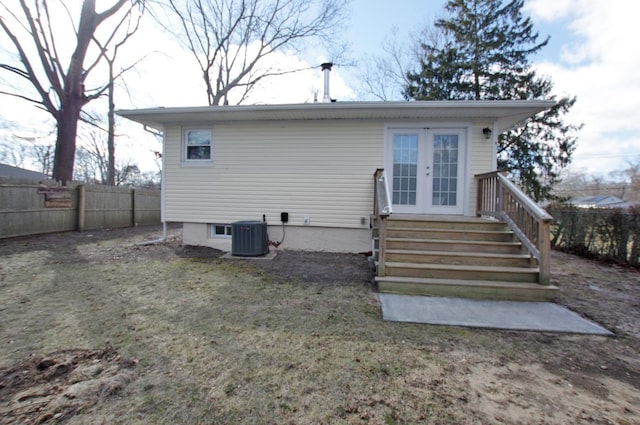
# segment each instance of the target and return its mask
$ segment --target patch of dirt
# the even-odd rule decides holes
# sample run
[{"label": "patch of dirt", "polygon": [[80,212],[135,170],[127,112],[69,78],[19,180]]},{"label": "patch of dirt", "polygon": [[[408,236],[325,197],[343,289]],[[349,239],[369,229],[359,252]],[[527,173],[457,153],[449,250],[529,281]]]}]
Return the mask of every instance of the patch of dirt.
[{"label": "patch of dirt", "polygon": [[614,332],[622,336],[631,336],[636,340],[640,340],[640,270],[610,264],[606,264],[588,260],[564,252],[552,251],[552,274],[551,283],[560,287],[560,293],[557,301],[582,315],[603,325]]},{"label": "patch of dirt", "polygon": [[178,245],[173,247],[174,251],[176,255],[182,258],[189,258],[212,259],[216,259],[226,254],[222,251],[208,247],[201,246],[185,245]]},{"label": "patch of dirt", "polygon": [[355,284],[370,285],[374,276],[367,257],[362,254],[334,253],[307,251],[296,251],[280,250],[272,260],[237,260],[248,262],[280,280],[285,281],[297,282],[303,285],[317,284],[322,285],[351,285]]},{"label": "patch of dirt", "polygon": [[[373,281],[374,273],[369,261],[368,255],[351,253],[337,253],[310,251],[277,250],[273,259],[253,258],[245,258],[239,257],[229,259],[232,261],[243,262],[249,266],[255,267],[269,274],[278,280],[284,282],[297,282],[301,284],[339,285],[354,284],[370,285]],[[183,258],[216,259],[222,257],[225,253],[219,250],[208,247],[185,245],[174,245],[175,254]]]},{"label": "patch of dirt", "polygon": [[87,350],[81,349],[60,351],[46,355],[32,355],[24,361],[10,368],[0,368],[0,424],[37,424],[67,420],[82,410],[120,393],[134,377],[134,368],[137,363],[135,359],[122,359],[119,353],[110,348],[102,350]]},{"label": "patch of dirt", "polygon": [[42,251],[57,253],[52,257],[42,257],[41,262],[45,263],[65,264],[89,263],[106,264],[113,262],[131,262],[142,261],[150,258],[163,259],[174,258],[177,250],[181,248],[181,226],[169,225],[166,240],[161,243],[147,243],[162,238],[163,231],[161,226],[146,226],[85,231],[86,232],[68,232],[29,236],[6,239],[0,239],[0,256],[16,256],[20,254]]}]

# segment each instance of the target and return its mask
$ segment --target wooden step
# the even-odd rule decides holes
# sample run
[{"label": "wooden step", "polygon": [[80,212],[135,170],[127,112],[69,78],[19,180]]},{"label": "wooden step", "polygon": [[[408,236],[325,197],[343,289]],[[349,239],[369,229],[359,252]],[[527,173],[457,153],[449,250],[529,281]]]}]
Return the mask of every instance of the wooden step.
[{"label": "wooden step", "polygon": [[[504,300],[540,301],[553,299],[557,293],[557,287],[538,285],[539,271],[537,262],[530,257],[512,231],[503,222],[472,217],[424,217],[422,216],[391,216],[386,223],[386,259],[383,277],[376,277],[380,292],[422,295]],[[374,249],[376,253],[379,245],[378,231],[373,229]]]},{"label": "wooden step", "polygon": [[473,217],[428,217],[427,219],[413,216],[393,216],[387,219],[387,228],[426,228],[455,229],[462,230],[466,229],[485,230],[503,230],[507,228],[503,222]]},{"label": "wooden step", "polygon": [[529,255],[520,253],[514,254],[492,253],[488,252],[438,251],[410,250],[398,249],[388,249],[386,252],[386,260],[390,262],[399,262],[423,264],[440,264],[463,265],[497,266],[510,267],[537,267],[536,262],[532,260]]},{"label": "wooden step", "polygon": [[539,269],[535,268],[485,266],[465,265],[431,264],[425,264],[394,262],[385,262],[385,276],[449,279],[496,281],[538,283]]},{"label": "wooden step", "polygon": [[469,240],[465,241],[455,240],[428,239],[414,238],[401,238],[387,237],[387,250],[396,249],[435,251],[468,252],[502,253],[505,254],[518,254],[523,252],[522,244],[518,241],[503,242],[491,241],[475,241]]},{"label": "wooden step", "polygon": [[552,301],[557,295],[559,289],[555,286],[546,286],[533,283],[489,281],[481,280],[468,280],[446,279],[401,277],[375,277],[379,292],[384,293],[465,298],[522,301]]},{"label": "wooden step", "polygon": [[514,241],[514,234],[512,231],[503,229],[497,230],[454,229],[420,228],[413,228],[404,227],[400,228],[391,228],[387,229],[387,238],[394,238],[434,239],[441,240],[466,240],[504,242],[510,242]]}]

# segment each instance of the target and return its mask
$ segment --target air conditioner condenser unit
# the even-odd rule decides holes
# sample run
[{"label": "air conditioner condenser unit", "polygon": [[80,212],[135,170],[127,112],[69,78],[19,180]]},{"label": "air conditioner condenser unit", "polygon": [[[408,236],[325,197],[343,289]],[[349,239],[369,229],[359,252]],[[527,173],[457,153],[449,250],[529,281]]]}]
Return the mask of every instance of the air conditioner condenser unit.
[{"label": "air conditioner condenser unit", "polygon": [[240,221],[232,223],[232,256],[261,256],[269,253],[267,230],[267,223],[263,221]]}]

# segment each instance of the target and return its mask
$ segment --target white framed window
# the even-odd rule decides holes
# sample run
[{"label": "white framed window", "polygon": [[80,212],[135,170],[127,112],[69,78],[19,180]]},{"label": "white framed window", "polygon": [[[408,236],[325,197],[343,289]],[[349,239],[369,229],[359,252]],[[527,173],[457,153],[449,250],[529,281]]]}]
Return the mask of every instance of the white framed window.
[{"label": "white framed window", "polygon": [[209,238],[231,238],[232,234],[232,225],[228,224],[209,224]]},{"label": "white framed window", "polygon": [[212,136],[213,132],[211,129],[203,128],[192,128],[190,129],[185,129],[183,138],[184,154],[184,161],[188,163],[211,162],[213,158],[213,153]]}]

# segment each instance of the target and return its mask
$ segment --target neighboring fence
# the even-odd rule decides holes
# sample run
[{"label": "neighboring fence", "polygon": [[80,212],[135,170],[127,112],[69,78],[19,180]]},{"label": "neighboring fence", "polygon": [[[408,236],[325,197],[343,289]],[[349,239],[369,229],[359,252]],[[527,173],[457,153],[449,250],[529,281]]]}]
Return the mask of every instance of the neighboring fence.
[{"label": "neighboring fence", "polygon": [[640,268],[640,207],[634,207],[626,209],[592,208],[580,208],[564,205],[554,205],[546,208],[555,219],[552,228],[552,246],[567,251],[586,257],[611,260]]},{"label": "neighboring fence", "polygon": [[61,188],[23,181],[0,179],[0,238],[66,231],[127,227],[142,225],[159,224],[161,219],[160,208],[160,190],[84,185],[80,185]]}]

